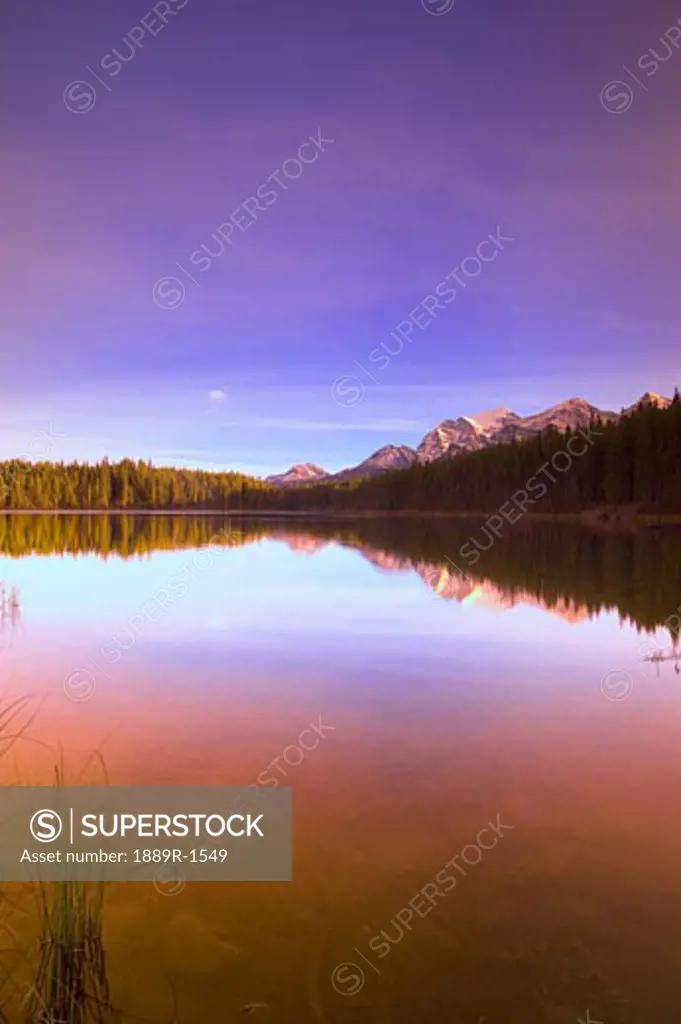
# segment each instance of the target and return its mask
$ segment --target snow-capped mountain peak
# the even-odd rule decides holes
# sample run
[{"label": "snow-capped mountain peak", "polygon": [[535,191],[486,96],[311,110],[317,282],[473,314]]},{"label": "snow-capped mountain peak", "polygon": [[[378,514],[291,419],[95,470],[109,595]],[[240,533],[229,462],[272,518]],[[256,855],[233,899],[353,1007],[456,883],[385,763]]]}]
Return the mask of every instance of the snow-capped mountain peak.
[{"label": "snow-capped mountain peak", "polygon": [[494,431],[509,422],[520,418],[517,414],[510,409],[505,407],[500,407],[486,412],[476,413],[472,418],[473,422],[477,423],[486,431]]},{"label": "snow-capped mountain peak", "polygon": [[281,486],[311,483],[327,478],[329,475],[327,471],[317,465],[310,463],[293,465],[289,470],[281,474],[276,474],[266,478],[266,482]]},{"label": "snow-capped mountain peak", "polygon": [[461,451],[473,451],[485,446],[487,436],[483,427],[472,419],[461,417],[456,420],[447,420],[443,421],[423,438],[417,449],[418,457],[420,462],[429,462],[448,453],[457,453]]}]

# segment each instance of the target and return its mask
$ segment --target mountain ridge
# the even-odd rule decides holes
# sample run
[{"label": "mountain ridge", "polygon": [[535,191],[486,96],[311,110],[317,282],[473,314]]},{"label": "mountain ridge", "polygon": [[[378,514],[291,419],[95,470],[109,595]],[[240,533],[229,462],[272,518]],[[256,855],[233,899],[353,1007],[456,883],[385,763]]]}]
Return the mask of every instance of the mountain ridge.
[{"label": "mountain ridge", "polygon": [[494,444],[508,443],[538,434],[552,427],[561,431],[585,427],[596,419],[609,423],[631,413],[642,405],[666,409],[673,400],[654,392],[647,391],[634,403],[618,412],[601,409],[580,397],[570,398],[536,414],[521,416],[508,408],[502,407],[470,417],[466,416],[444,420],[425,434],[416,448],[405,445],[388,444],[378,449],[357,465],[331,473],[311,463],[297,464],[284,473],[267,476],[265,480],[278,486],[300,486],[321,482],[339,483],[396,469],[406,468],[417,463],[424,465],[441,458],[454,458],[460,453],[476,451]]}]

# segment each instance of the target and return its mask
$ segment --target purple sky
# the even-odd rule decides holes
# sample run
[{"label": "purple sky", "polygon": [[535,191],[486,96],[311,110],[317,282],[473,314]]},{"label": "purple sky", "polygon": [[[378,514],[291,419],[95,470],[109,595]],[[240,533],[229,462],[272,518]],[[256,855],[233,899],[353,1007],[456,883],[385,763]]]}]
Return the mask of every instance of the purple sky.
[{"label": "purple sky", "polygon": [[[269,0],[174,0],[154,5],[142,0],[5,0],[3,35],[2,257],[3,371],[0,381],[0,457],[19,454],[49,421],[62,434],[54,458],[151,457],[158,461],[269,472],[302,460],[340,468],[388,442],[415,444],[438,420],[504,404],[527,414],[575,394],[616,409],[648,389],[669,393],[679,380],[679,106],[681,51],[659,41],[681,12],[661,0],[610,0],[572,5],[533,0],[296,0],[288,5]],[[422,318],[404,349],[381,368],[370,356],[398,325],[498,228],[514,240],[467,278],[450,304]],[[280,170],[319,129],[328,143],[293,181]],[[173,276],[184,282],[184,300],[175,308],[161,308],[152,295],[156,281]],[[206,267],[192,261],[233,214],[231,244]],[[270,198],[253,219],[240,205],[270,178]],[[166,304],[175,284],[156,292]]]}]

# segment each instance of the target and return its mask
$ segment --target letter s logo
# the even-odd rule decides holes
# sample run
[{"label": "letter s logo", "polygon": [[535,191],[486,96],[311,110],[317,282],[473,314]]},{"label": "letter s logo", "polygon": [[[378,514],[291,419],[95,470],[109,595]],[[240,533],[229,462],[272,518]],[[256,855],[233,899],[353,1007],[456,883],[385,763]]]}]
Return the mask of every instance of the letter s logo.
[{"label": "letter s logo", "polygon": [[30,823],[30,829],[31,833],[36,840],[40,842],[51,842],[57,839],[62,831],[63,825],[60,817],[54,810],[44,809],[35,813],[32,817]]}]

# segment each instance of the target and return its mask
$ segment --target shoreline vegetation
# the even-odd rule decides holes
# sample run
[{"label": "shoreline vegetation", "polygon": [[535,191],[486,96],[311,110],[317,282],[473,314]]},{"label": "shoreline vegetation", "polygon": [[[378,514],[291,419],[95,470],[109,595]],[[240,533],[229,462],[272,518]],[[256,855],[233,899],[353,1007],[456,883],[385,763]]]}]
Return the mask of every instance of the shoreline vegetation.
[{"label": "shoreline vegetation", "polygon": [[681,522],[681,401],[678,392],[667,409],[645,404],[613,421],[592,420],[589,424],[561,431],[551,427],[539,434],[398,469],[338,482],[328,481],[284,487],[238,473],[170,468],[128,459],[113,464],[106,458],[97,464],[9,461],[0,463],[0,512],[97,514],[110,513],[196,515],[303,516],[493,516],[512,525],[525,516],[575,517],[594,526],[611,526]]},{"label": "shoreline vegetation", "polygon": [[[45,881],[38,879],[26,883],[8,883],[15,895],[3,891],[3,930],[5,939],[2,978],[0,982],[0,1023],[21,1022],[32,1024],[106,1024],[122,1019],[112,1005],[103,938],[103,912],[105,889],[103,882]],[[27,695],[0,704],[0,757],[5,757],[18,742],[31,740],[28,731],[38,714]],[[28,922],[33,934],[29,945],[23,949],[9,915],[12,910],[18,912],[23,926]],[[63,769],[55,765],[54,773],[55,787],[63,786]],[[27,897],[27,903],[17,896],[18,891]]]}]

